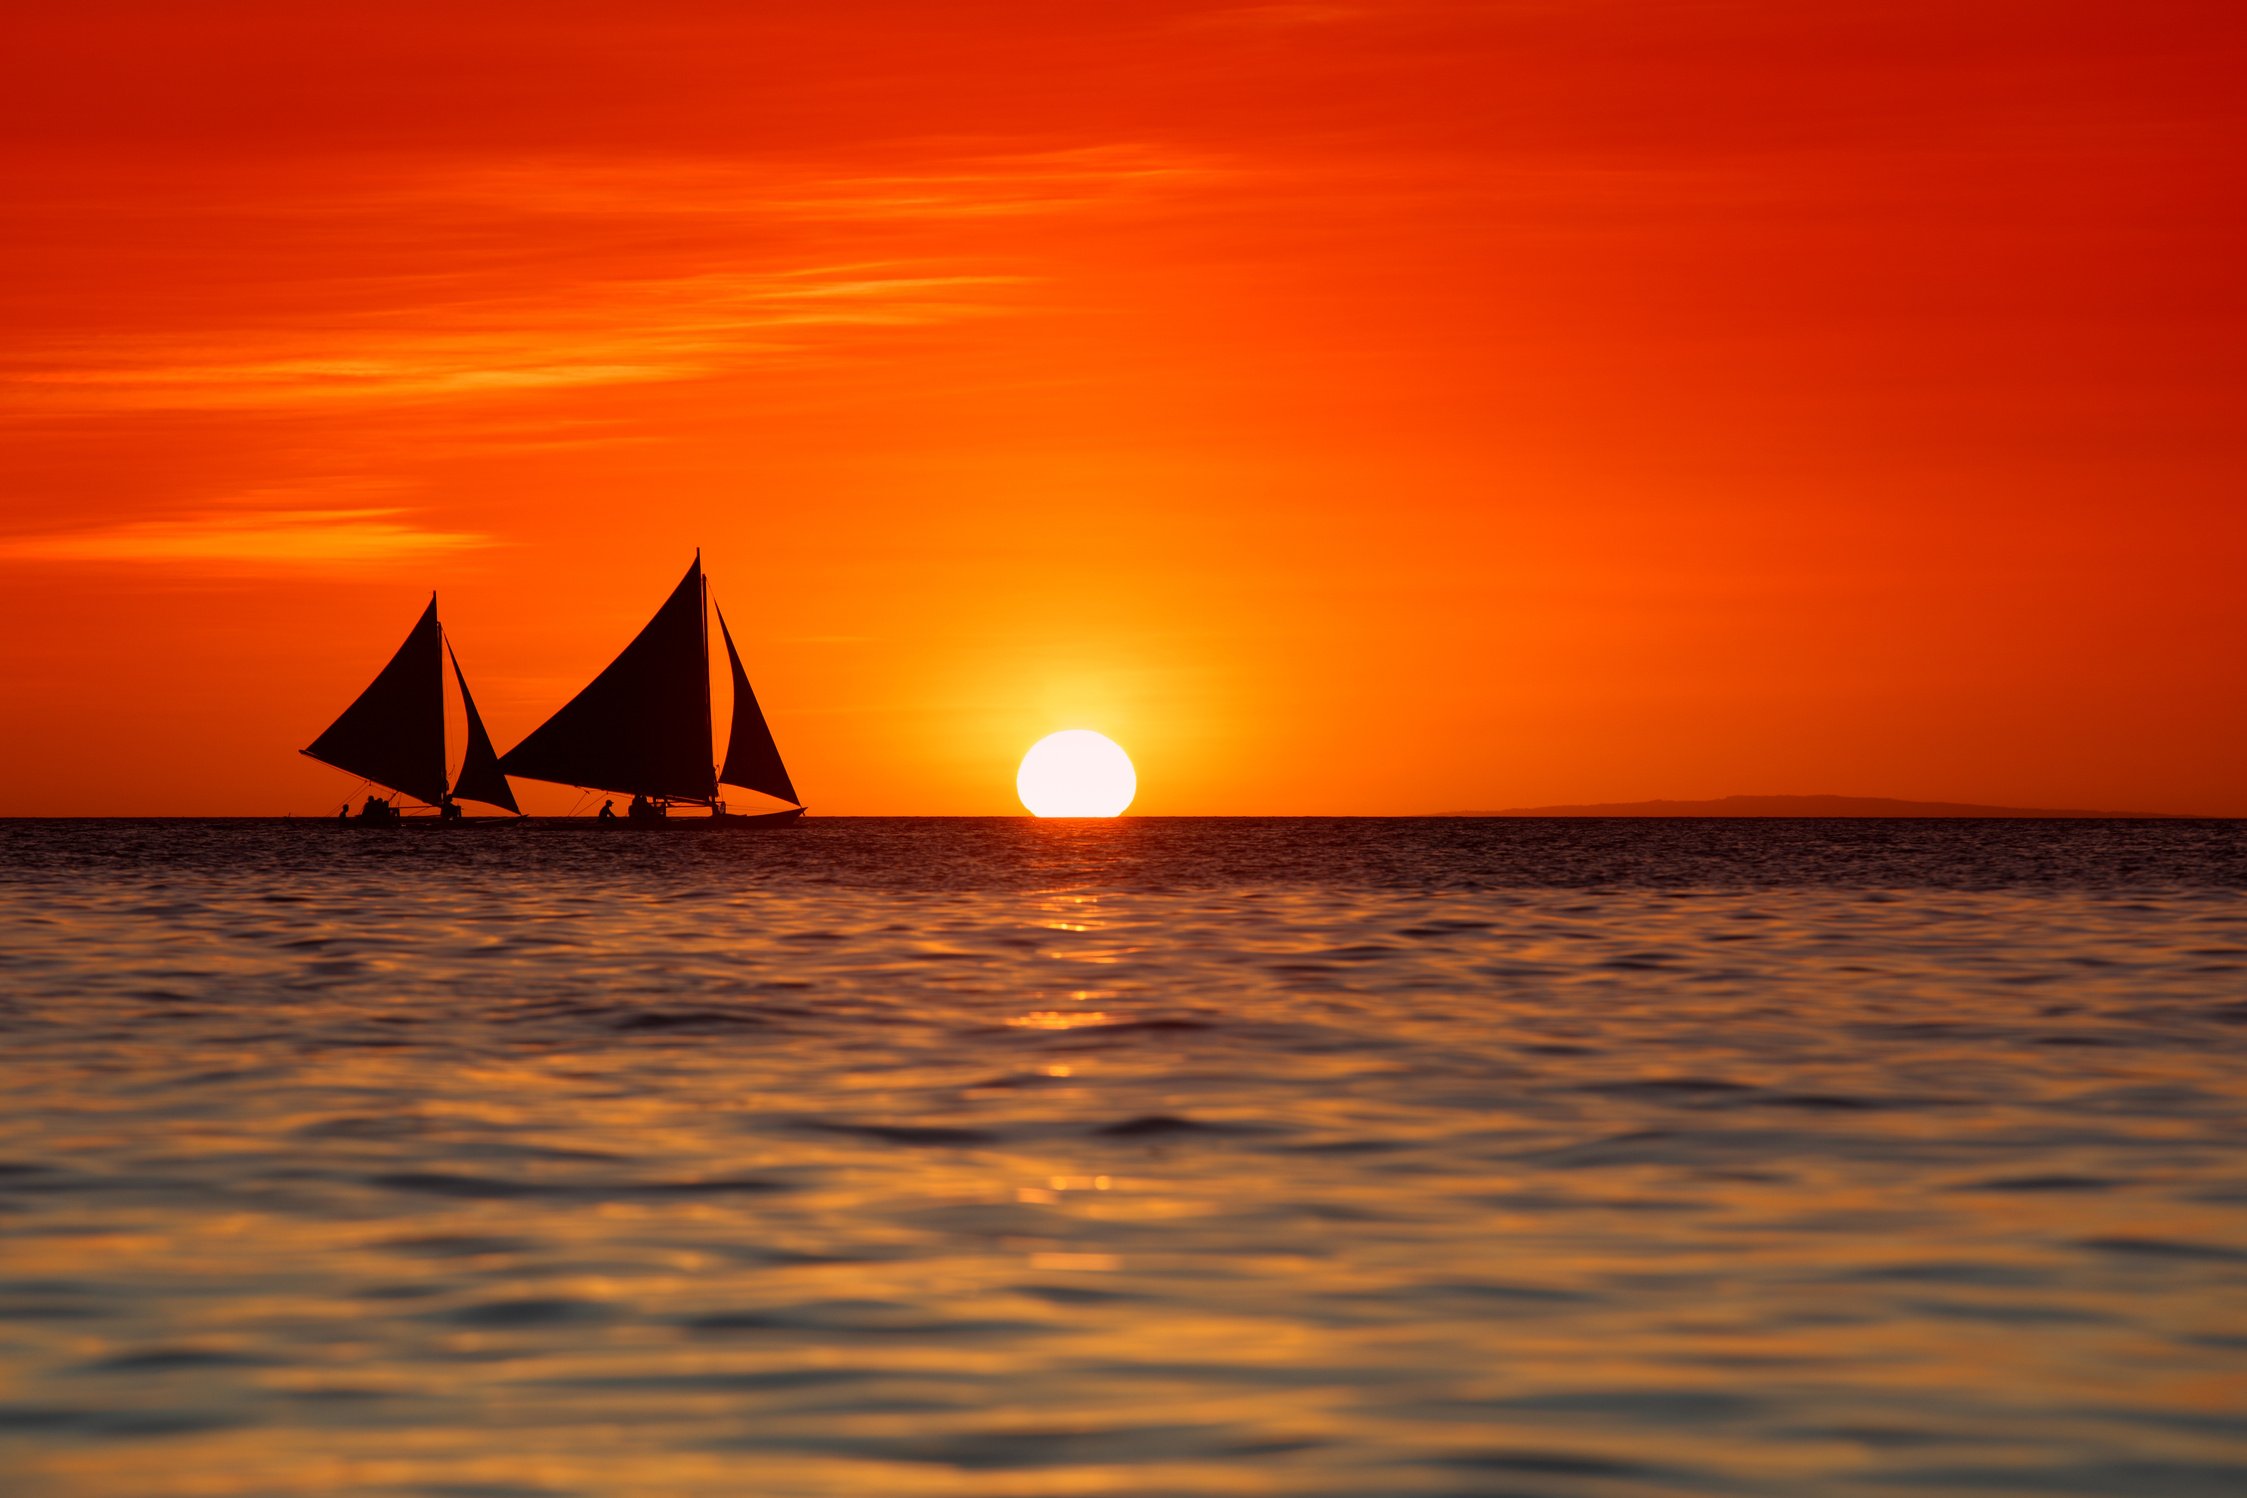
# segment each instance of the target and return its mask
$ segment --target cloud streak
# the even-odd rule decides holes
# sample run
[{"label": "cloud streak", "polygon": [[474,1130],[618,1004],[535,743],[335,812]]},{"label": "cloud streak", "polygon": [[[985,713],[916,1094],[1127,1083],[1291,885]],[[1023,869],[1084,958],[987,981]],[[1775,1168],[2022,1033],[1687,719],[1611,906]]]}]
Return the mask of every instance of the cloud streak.
[{"label": "cloud streak", "polygon": [[133,521],[60,533],[0,538],[0,562],[70,563],[227,564],[263,568],[317,568],[386,562],[412,556],[492,545],[491,538],[477,533],[430,530],[410,521],[408,511],[391,507],[219,513],[188,517]]},{"label": "cloud streak", "polygon": [[84,410],[321,407],[342,403],[412,401],[695,379],[759,358],[782,358],[831,330],[915,328],[1000,311],[994,297],[1019,278],[963,275],[898,275],[873,266],[763,275],[696,275],[607,286],[539,305],[454,305],[426,320],[450,325],[403,332],[390,317],[361,316],[357,327],[267,331],[256,337],[117,338],[23,363],[8,376],[9,402],[17,407]]},{"label": "cloud streak", "polygon": [[[341,194],[308,183],[279,203],[269,186],[253,208],[215,190],[204,206],[178,206],[196,225],[175,302],[125,328],[56,329],[0,358],[0,408],[24,412],[317,409],[356,404],[440,401],[701,379],[803,355],[872,332],[932,327],[1023,311],[1037,282],[1006,244],[960,232],[973,223],[1130,211],[1207,179],[1212,167],[1144,148],[1118,146],[960,159],[916,171],[802,171],[683,161],[661,164],[534,160],[395,174]],[[265,245],[267,280],[244,281],[238,245]]]}]

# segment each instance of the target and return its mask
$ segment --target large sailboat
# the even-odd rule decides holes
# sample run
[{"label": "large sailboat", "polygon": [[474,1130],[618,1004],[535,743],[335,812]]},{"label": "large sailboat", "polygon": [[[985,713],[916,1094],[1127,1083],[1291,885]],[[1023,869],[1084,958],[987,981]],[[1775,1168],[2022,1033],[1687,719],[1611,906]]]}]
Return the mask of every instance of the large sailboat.
[{"label": "large sailboat", "polygon": [[[435,593],[401,648],[355,701],[302,753],[388,790],[422,801],[448,821],[461,818],[460,800],[474,800],[521,815],[450,642],[440,626]],[[449,658],[464,710],[467,744],[458,780],[449,778],[445,740],[444,665]],[[369,795],[356,821],[383,823],[400,821],[403,813],[388,798]]]},{"label": "large sailboat", "polygon": [[[664,823],[673,804],[709,807],[711,818],[681,818],[674,825],[764,826],[792,822],[804,811],[715,600],[710,597],[698,550],[693,565],[652,619],[605,670],[498,762],[504,774],[632,796],[628,822]],[[731,670],[733,693],[730,736],[722,764],[713,764],[708,619],[715,612]],[[792,803],[786,810],[748,815],[728,812],[720,792],[727,785]],[[614,815],[605,805],[601,820]]]}]

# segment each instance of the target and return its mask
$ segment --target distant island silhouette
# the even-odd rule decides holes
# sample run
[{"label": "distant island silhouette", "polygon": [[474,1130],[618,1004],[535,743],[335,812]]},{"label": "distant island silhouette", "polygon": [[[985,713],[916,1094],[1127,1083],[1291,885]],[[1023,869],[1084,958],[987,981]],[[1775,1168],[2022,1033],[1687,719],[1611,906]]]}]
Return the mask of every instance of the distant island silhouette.
[{"label": "distant island silhouette", "polygon": [[1633,802],[1557,805],[1497,810],[1452,812],[1444,815],[1464,817],[1524,817],[1949,818],[2103,819],[2122,818],[2172,819],[2186,814],[2037,808],[1835,795],[1738,795],[1706,800],[1653,800]]}]

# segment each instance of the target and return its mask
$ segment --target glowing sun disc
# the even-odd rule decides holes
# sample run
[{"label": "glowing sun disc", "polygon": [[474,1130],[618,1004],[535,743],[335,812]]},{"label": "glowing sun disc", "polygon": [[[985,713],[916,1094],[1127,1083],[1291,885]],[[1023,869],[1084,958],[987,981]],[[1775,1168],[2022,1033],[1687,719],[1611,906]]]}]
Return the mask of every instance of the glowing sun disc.
[{"label": "glowing sun disc", "polygon": [[1136,793],[1136,772],[1122,748],[1103,735],[1090,730],[1074,729],[1054,733],[1038,741],[1024,756],[1017,774],[1017,791],[1024,806],[1037,817],[1113,817],[1125,811]]}]

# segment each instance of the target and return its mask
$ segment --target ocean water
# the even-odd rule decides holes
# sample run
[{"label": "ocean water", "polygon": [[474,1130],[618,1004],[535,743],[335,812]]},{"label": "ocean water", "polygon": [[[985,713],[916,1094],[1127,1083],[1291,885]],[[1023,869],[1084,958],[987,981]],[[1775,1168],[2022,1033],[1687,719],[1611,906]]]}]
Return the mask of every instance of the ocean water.
[{"label": "ocean water", "polygon": [[0,822],[0,1491],[29,1498],[362,1494],[470,1498],[677,1495],[2236,1495],[2247,1492],[2247,831],[2238,824],[818,820],[749,835],[517,826],[362,831],[320,823]]}]

